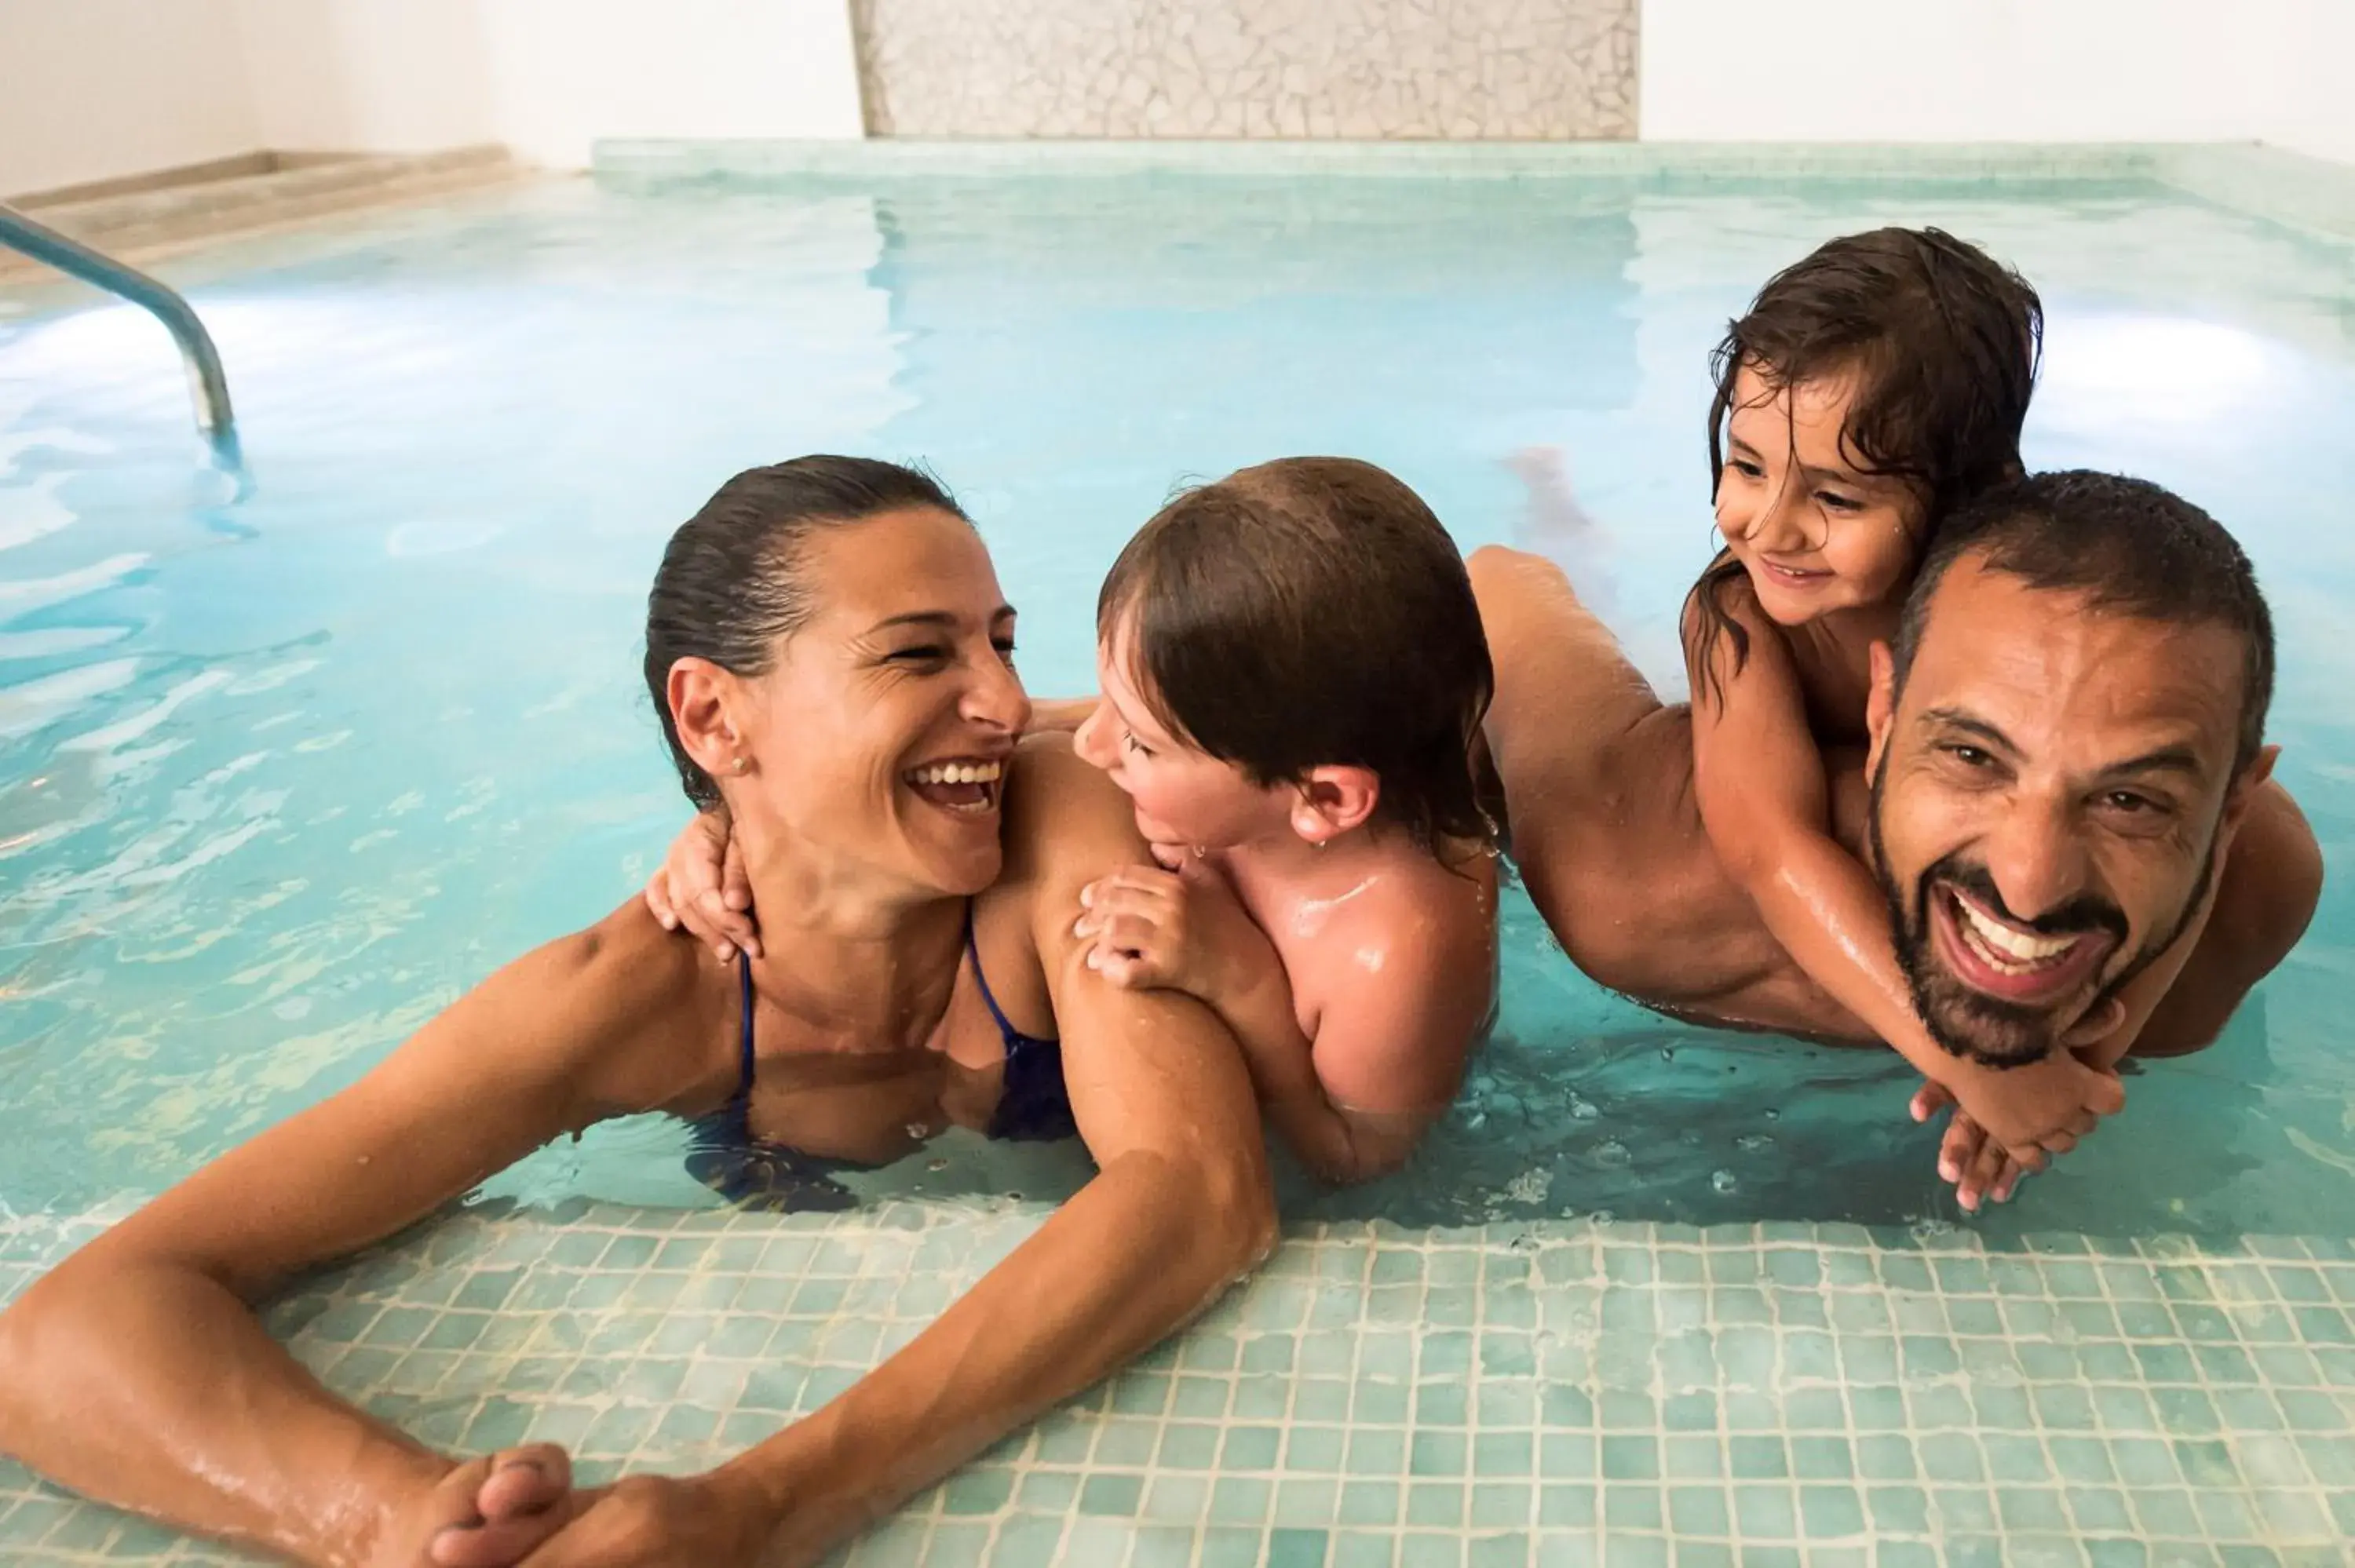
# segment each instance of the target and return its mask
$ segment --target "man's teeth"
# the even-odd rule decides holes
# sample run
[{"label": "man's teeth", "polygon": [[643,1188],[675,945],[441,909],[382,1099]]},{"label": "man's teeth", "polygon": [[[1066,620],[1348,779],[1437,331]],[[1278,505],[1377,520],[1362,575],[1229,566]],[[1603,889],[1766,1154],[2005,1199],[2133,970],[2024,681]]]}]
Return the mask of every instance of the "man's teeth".
[{"label": "man's teeth", "polygon": [[1977,955],[1995,968],[2016,972],[2047,966],[2072,949],[2081,937],[2046,938],[2019,932],[1981,913],[1969,902],[1956,895],[1952,902],[1963,918],[1960,929]]},{"label": "man's teeth", "polygon": [[932,765],[910,770],[905,776],[909,782],[915,784],[960,784],[996,783],[1002,776],[1002,764],[996,761],[972,763],[948,763]]}]

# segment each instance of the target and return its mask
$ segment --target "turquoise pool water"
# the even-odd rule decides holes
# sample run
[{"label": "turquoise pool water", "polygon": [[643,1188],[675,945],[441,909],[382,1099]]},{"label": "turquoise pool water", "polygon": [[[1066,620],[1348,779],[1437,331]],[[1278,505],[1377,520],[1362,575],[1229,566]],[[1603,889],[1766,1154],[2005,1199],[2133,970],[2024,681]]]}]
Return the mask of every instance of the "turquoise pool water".
[{"label": "turquoise pool water", "polygon": [[[1041,694],[1084,686],[1094,585],[1118,546],[1177,482],[1291,451],[1373,458],[1418,486],[1466,547],[1528,533],[1515,450],[1556,444],[1614,544],[1621,623],[1640,661],[1674,682],[1670,615],[1706,552],[1705,355],[1725,318],[1771,270],[1828,235],[1882,222],[1936,221],[2024,268],[2051,308],[2048,368],[2030,432],[2032,461],[2147,473],[2210,505],[2252,549],[2283,637],[2280,774],[2312,816],[2335,874],[2312,935],[2209,1054],[2135,1078],[2128,1111],[1986,1229],[2346,1236],[2355,1225],[2355,1072],[2340,1002],[2355,966],[2355,898],[2342,872],[2355,810],[2346,617],[2355,601],[2355,540],[2339,515],[2355,482],[2355,290],[2348,249],[2143,185],[1828,184],[1662,190],[1614,182],[1156,175],[1123,178],[900,178],[637,189],[575,181],[225,251],[180,270],[226,354],[253,473],[246,496],[197,465],[169,351],[144,316],[58,294],[22,294],[0,318],[0,1200],[13,1212],[69,1214],[145,1192],[357,1075],[495,963],[626,896],[683,817],[634,670],[644,591],[664,537],[729,472],[810,449],[925,459],[974,510],[1024,618],[1022,668]],[[1507,909],[1505,1017],[1453,1114],[1404,1174],[1348,1194],[1292,1190],[1295,1214],[1446,1224],[1605,1213],[1637,1220],[1950,1221],[1891,1060],[1679,1029],[1587,985],[1518,900]],[[526,1163],[495,1192],[694,1205],[673,1127],[629,1123]],[[1052,1194],[1080,1176],[1077,1155],[951,1141],[869,1185],[876,1195]]]}]

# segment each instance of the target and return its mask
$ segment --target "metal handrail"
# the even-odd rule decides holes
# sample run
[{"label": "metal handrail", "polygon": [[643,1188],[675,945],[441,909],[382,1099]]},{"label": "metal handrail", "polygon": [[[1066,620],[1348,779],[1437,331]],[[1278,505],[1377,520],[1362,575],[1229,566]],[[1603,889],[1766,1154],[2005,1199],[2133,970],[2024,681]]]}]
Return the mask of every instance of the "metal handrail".
[{"label": "metal handrail", "polygon": [[0,202],[0,242],[79,280],[143,306],[162,323],[180,349],[188,371],[197,423],[219,460],[232,469],[241,468],[241,455],[225,376],[213,340],[188,302],[169,286]]}]

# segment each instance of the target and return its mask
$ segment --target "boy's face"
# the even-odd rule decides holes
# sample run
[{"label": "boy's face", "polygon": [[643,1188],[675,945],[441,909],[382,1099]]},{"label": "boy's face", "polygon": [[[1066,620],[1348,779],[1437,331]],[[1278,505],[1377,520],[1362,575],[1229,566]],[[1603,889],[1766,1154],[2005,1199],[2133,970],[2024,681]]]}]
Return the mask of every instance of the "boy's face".
[{"label": "boy's face", "polygon": [[1127,630],[1121,625],[1111,640],[1099,643],[1097,663],[1101,702],[1075,736],[1075,747],[1082,758],[1104,770],[1131,799],[1139,832],[1151,842],[1198,850],[1227,848],[1290,831],[1289,809],[1295,792],[1281,786],[1253,785],[1240,768],[1209,755],[1170,734],[1139,694]]},{"label": "boy's face", "polygon": [[1862,473],[1843,440],[1858,388],[1853,376],[1830,376],[1793,386],[1775,386],[1747,361],[1738,368],[1727,430],[1726,460],[1718,480],[1715,513],[1727,546],[1745,569],[1764,613],[1781,626],[1798,625],[1837,610],[1891,603],[1899,596],[1917,558],[1922,508],[1913,491],[1900,480]]}]

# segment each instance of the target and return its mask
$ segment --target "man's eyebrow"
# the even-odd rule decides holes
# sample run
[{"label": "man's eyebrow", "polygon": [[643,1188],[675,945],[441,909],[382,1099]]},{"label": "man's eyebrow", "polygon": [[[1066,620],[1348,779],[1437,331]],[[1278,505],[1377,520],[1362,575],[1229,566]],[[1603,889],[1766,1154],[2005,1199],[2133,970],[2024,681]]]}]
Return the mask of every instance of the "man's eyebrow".
[{"label": "man's eyebrow", "polygon": [[1922,724],[1956,731],[1977,737],[2005,752],[2016,754],[2018,747],[1999,728],[1960,709],[1943,707],[1927,710],[1922,716]]},{"label": "man's eyebrow", "polygon": [[2159,772],[2181,773],[2195,779],[2204,778],[2206,772],[2196,751],[2188,745],[2180,743],[2161,747],[2105,767],[2102,771],[2105,776],[2121,776]]}]

